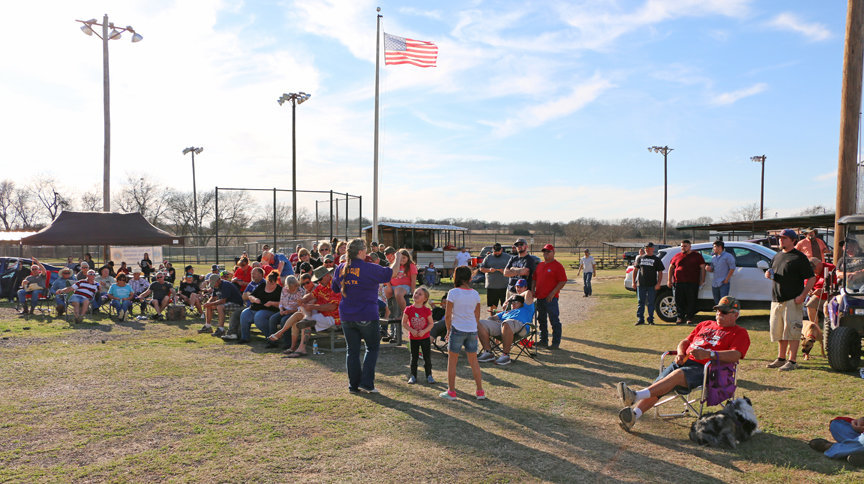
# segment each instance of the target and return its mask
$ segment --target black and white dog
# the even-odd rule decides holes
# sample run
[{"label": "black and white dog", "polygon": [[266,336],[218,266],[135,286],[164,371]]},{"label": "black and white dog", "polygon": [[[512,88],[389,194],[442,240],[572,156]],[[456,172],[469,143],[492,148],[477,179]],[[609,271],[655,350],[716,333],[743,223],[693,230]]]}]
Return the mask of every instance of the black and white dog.
[{"label": "black and white dog", "polygon": [[701,445],[707,445],[715,447],[725,444],[735,450],[737,443],[747,440],[757,431],[758,423],[750,398],[744,397],[729,401],[721,411],[714,413],[708,413],[692,424],[689,436],[691,440]]}]

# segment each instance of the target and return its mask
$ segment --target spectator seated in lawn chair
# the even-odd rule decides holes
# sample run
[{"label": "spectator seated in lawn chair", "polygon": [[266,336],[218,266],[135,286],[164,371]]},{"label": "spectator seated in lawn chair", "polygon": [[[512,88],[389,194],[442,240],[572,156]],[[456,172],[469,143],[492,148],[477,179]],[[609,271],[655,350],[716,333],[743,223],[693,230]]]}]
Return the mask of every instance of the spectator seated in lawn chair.
[{"label": "spectator seated in lawn chair", "polygon": [[107,295],[110,306],[116,310],[117,317],[117,321],[121,322],[125,320],[127,315],[131,310],[133,305],[133,301],[135,297],[134,290],[128,283],[128,277],[126,273],[120,271],[116,278],[116,283],[110,287]]},{"label": "spectator seated in lawn chair", "polygon": [[[30,270],[30,275],[24,278],[17,293],[18,302],[21,308],[19,313],[24,315],[33,313],[38,305],[39,299],[45,292],[47,284],[47,272],[45,268],[35,257],[31,257],[32,264]],[[28,295],[31,303],[29,311],[27,305],[27,301]]]},{"label": "spectator seated in lawn chair", "polygon": [[92,308],[94,311],[98,309],[106,302],[108,301],[108,292],[111,286],[117,282],[114,277],[110,275],[110,268],[107,266],[103,266],[99,271],[100,275],[97,276],[95,280],[98,285],[99,283],[99,294],[95,297],[91,303]]},{"label": "spectator seated in lawn chair", "polygon": [[[209,274],[207,284],[212,290],[211,296],[207,301],[203,303],[205,322],[204,326],[197,332],[202,333],[209,333],[213,336],[218,337],[223,337],[226,333],[224,327],[226,314],[240,313],[243,307],[244,302],[240,291],[237,286],[230,282],[230,277],[228,271],[222,271],[225,275],[224,279],[221,274]],[[212,328],[213,312],[216,311],[218,318],[218,326],[215,331]]]},{"label": "spectator seated in lawn chair", "polygon": [[686,393],[702,385],[705,381],[705,365],[710,362],[713,368],[723,365],[735,365],[745,356],[750,345],[749,335],[746,329],[736,324],[740,309],[740,305],[736,299],[726,295],[715,307],[715,320],[705,321],[698,324],[689,335],[678,344],[675,361],[663,370],[653,384],[646,388],[638,391],[633,390],[624,382],[618,382],[617,387],[618,396],[626,406],[618,412],[619,425],[629,433],[637,420],[649,409],[655,406],[660,398],[671,392],[680,390]]},{"label": "spectator seated in lawn chair", "polygon": [[[132,272],[132,278],[129,282],[129,286],[131,286],[135,297],[133,300],[138,300],[138,297],[148,289],[150,284],[146,278],[142,277],[143,271],[139,269],[134,269]],[[140,301],[140,309],[142,316],[146,311],[146,302]]]},{"label": "spectator seated in lawn chair", "polygon": [[286,326],[291,325],[292,337],[291,348],[285,351],[289,358],[298,358],[306,355],[307,328],[313,328],[318,332],[325,331],[332,327],[340,325],[339,306],[342,297],[341,293],[332,291],[331,284],[334,268],[326,265],[315,269],[312,281],[317,284],[312,291],[304,296],[299,311],[286,322]]},{"label": "spectator seated in lawn chair", "polygon": [[99,285],[95,282],[96,274],[94,270],[89,270],[86,275],[86,279],[77,281],[72,285],[66,288],[58,290],[56,294],[71,294],[69,301],[73,309],[73,318],[76,323],[82,322],[89,308],[92,301],[99,293]]},{"label": "spectator seated in lawn chair", "polygon": [[136,300],[143,301],[150,297],[149,303],[156,311],[155,320],[164,320],[162,313],[168,306],[171,303],[174,292],[173,286],[166,281],[166,273],[160,271],[156,276],[156,281],[150,284],[147,290],[137,296]]},{"label": "spectator seated in lawn chair", "polygon": [[65,267],[59,271],[59,277],[52,282],[50,289],[50,294],[54,296],[55,302],[55,307],[56,315],[59,316],[63,315],[66,311],[69,295],[57,295],[58,291],[72,286],[77,281],[73,276],[72,269]]},{"label": "spectator seated in lawn chair", "polygon": [[91,266],[85,261],[82,261],[79,265],[79,270],[73,274],[76,281],[81,281],[86,280],[89,270],[91,270]]},{"label": "spectator seated in lawn chair", "polygon": [[178,287],[178,295],[180,300],[187,306],[191,308],[193,307],[198,311],[198,315],[203,315],[204,312],[202,307],[200,282],[197,280],[195,275],[187,272]]},{"label": "spectator seated in lawn chair", "polygon": [[[305,290],[301,285],[300,281],[293,275],[289,275],[285,279],[281,293],[278,307],[279,311],[271,316],[269,322],[271,335],[268,338],[268,347],[277,347],[281,336],[276,336],[278,331],[294,314],[298,312],[303,298],[306,294]],[[305,274],[300,278],[304,277],[311,282],[311,275]]]},{"label": "spectator seated in lawn chair", "polygon": [[[497,365],[509,365],[511,361],[509,354],[515,338],[522,338],[530,334],[530,326],[535,315],[534,299],[529,290],[525,292],[527,296],[517,294],[510,298],[510,310],[493,315],[490,319],[480,320],[478,327],[478,337],[482,344],[484,350],[478,357],[478,361],[485,362],[493,361]],[[496,359],[491,350],[490,338],[500,339],[502,344],[501,349],[503,353]],[[517,284],[517,289],[521,287]]]},{"label": "spectator seated in lawn chair", "polygon": [[121,261],[121,265],[117,270],[117,274],[123,273],[127,275],[128,276],[131,272],[131,268],[128,267],[125,261]]}]

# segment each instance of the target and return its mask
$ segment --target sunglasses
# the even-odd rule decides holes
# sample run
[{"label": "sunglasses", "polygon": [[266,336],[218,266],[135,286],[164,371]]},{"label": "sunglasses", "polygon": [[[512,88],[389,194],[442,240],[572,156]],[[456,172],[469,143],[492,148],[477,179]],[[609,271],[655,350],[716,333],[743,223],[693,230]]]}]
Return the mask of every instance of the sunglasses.
[{"label": "sunglasses", "polygon": [[518,243],[514,244],[514,247],[520,247],[526,245],[523,243]]}]

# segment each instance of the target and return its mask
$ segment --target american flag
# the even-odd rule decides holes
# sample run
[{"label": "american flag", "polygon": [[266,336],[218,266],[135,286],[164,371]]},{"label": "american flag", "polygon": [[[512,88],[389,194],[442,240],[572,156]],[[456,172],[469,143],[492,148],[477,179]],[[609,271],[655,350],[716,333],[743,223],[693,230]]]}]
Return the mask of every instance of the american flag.
[{"label": "american flag", "polygon": [[404,38],[384,33],[385,55],[385,65],[411,64],[420,67],[436,67],[438,46],[431,42]]}]

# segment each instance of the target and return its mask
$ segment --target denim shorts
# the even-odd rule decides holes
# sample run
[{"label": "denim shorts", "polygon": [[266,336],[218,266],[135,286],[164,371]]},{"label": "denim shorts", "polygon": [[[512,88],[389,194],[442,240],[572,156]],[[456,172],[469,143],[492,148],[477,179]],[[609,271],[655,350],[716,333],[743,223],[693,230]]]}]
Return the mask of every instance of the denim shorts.
[{"label": "denim shorts", "polygon": [[91,301],[87,298],[79,295],[74,294],[70,296],[69,302],[72,303],[86,304],[90,302]]},{"label": "denim shorts", "polygon": [[410,285],[405,284],[403,285],[397,285],[393,286],[394,295],[397,288],[403,288],[406,294],[408,295],[412,295],[411,289]]},{"label": "denim shorts", "polygon": [[448,345],[448,351],[454,353],[458,353],[462,348],[464,346],[466,353],[476,353],[478,349],[478,345],[477,332],[464,332],[451,328],[451,330]]},{"label": "denim shorts", "polygon": [[687,390],[691,390],[700,386],[703,384],[704,376],[704,365],[698,363],[692,360],[687,359],[684,364],[679,366],[674,362],[666,368],[661,373],[655,381],[658,381],[670,374],[674,371],[680,369],[684,375],[687,386]]}]

